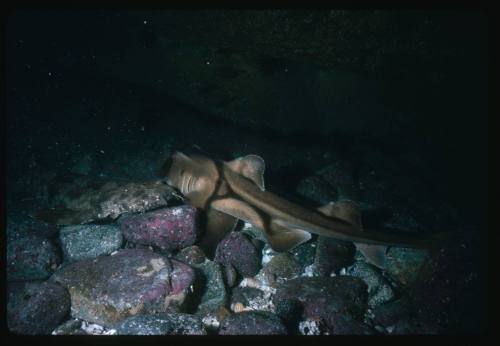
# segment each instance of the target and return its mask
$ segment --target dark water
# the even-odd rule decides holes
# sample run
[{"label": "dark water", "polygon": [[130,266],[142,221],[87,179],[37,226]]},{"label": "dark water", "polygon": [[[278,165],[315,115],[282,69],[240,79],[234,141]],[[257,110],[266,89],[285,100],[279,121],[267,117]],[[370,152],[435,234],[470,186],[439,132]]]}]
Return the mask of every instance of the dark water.
[{"label": "dark water", "polygon": [[[339,159],[352,162],[355,179],[362,181],[365,164],[371,160],[383,177],[386,161],[397,167],[395,176],[410,174],[409,181],[419,181],[428,189],[431,202],[440,201],[453,209],[459,221],[448,227],[482,233],[486,230],[487,208],[487,21],[482,13],[451,11],[356,12],[327,16],[326,12],[268,12],[269,16],[235,11],[58,11],[21,10],[9,13],[7,30],[6,121],[7,147],[7,208],[9,212],[28,211],[44,207],[43,186],[51,177],[71,171],[97,176],[149,179],[172,150],[194,144],[224,160],[253,153],[266,159],[267,186],[297,201],[296,185],[302,180]],[[482,321],[481,299],[476,296],[477,304],[470,320]],[[77,165],[86,155],[90,157],[88,166]],[[472,333],[483,329],[480,322],[471,327]],[[482,260],[474,263],[481,272]],[[482,244],[474,251],[483,252]]]}]

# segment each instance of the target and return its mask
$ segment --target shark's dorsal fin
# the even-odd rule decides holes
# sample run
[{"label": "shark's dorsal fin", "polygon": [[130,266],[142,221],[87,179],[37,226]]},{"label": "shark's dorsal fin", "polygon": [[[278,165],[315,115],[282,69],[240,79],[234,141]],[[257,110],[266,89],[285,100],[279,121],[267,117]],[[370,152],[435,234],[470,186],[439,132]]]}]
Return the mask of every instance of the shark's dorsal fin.
[{"label": "shark's dorsal fin", "polygon": [[217,245],[226,235],[234,229],[238,221],[238,219],[228,214],[209,208],[206,212],[205,234],[201,238],[198,244],[203,250],[209,259],[213,259]]},{"label": "shark's dorsal fin", "polygon": [[265,162],[260,156],[251,154],[244,157],[241,157],[225,163],[230,167],[230,169],[244,176],[252,181],[263,191],[265,191],[264,176],[265,166]]},{"label": "shark's dorsal fin", "polygon": [[[348,222],[353,225],[357,226],[361,231],[362,229],[361,214],[359,209],[354,202],[348,200],[344,200],[335,203],[331,202],[319,208],[317,210],[327,216],[331,216],[336,217]],[[362,254],[368,262],[380,268],[384,269],[386,265],[386,260],[387,246],[383,245],[377,245],[354,242],[355,246]]]},{"label": "shark's dorsal fin", "polygon": [[328,203],[321,207],[317,208],[318,211],[323,214],[330,217],[335,217],[343,220],[361,229],[362,229],[361,213],[356,203],[349,200],[343,200],[341,201]]},{"label": "shark's dorsal fin", "polygon": [[387,246],[383,245],[377,245],[367,244],[355,242],[356,249],[361,252],[368,262],[382,269],[386,269],[386,262]]}]

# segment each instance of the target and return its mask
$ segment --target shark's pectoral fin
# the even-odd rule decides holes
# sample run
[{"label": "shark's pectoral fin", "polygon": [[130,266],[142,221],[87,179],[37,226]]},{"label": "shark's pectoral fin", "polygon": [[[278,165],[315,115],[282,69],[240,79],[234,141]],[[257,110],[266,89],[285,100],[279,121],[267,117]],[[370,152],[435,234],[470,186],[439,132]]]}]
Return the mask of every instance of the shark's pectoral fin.
[{"label": "shark's pectoral fin", "polygon": [[368,262],[382,269],[386,269],[386,260],[387,246],[383,245],[376,245],[360,243],[354,243],[357,249],[361,252]]},{"label": "shark's pectoral fin", "polygon": [[214,209],[208,209],[205,215],[206,216],[205,231],[198,244],[203,250],[206,256],[213,259],[217,245],[226,235],[234,229],[237,223],[238,219],[228,214],[220,212]]},{"label": "shark's pectoral fin", "polygon": [[271,221],[269,228],[264,229],[264,233],[269,244],[273,250],[280,252],[289,250],[311,239],[311,234],[305,230],[294,227],[279,219],[275,219]]},{"label": "shark's pectoral fin", "polygon": [[362,229],[361,214],[360,210],[354,202],[347,200],[344,200],[336,202],[330,202],[323,206],[316,209],[323,214],[330,217],[335,217],[343,220]]},{"label": "shark's pectoral fin", "polygon": [[263,191],[265,190],[264,179],[265,163],[263,159],[259,156],[251,154],[244,157],[241,157],[226,163],[229,168],[235,172],[238,173],[251,180]]},{"label": "shark's pectoral fin", "polygon": [[203,208],[204,207],[209,196],[203,191],[196,190],[190,192],[183,196],[188,204],[201,208]]},{"label": "shark's pectoral fin", "polygon": [[251,224],[260,229],[264,229],[264,224],[261,215],[252,207],[247,203],[238,199],[232,198],[225,198],[214,201],[210,204],[210,207],[218,211],[223,213],[228,214],[234,217],[245,221]]}]

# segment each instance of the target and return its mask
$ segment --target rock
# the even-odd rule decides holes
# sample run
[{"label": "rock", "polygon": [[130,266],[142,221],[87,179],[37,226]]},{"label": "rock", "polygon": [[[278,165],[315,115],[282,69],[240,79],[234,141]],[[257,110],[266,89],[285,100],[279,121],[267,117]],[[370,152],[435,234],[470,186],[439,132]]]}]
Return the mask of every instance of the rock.
[{"label": "rock", "polygon": [[67,174],[54,183],[51,201],[51,205],[57,208],[64,207],[67,211],[54,213],[50,210],[43,211],[38,214],[39,218],[53,222],[59,225],[70,225],[87,223],[92,221],[118,218],[121,214],[143,212],[167,205],[169,200],[173,197],[173,188],[167,185],[160,179],[139,182],[120,179],[111,180],[97,177],[80,176],[76,174]]},{"label": "rock", "polygon": [[320,170],[312,176],[307,177],[300,182],[297,187],[297,192],[301,195],[321,205],[324,205],[333,201],[337,201],[341,199],[347,199],[357,201],[360,196],[359,188],[353,176],[354,169],[352,163],[344,160],[338,159],[335,163],[327,166]]},{"label": "rock", "polygon": [[308,266],[314,263],[315,258],[315,254],[317,246],[317,241],[311,240],[298,246],[288,251],[300,265],[302,271]]},{"label": "rock", "polygon": [[7,242],[18,240],[27,236],[36,236],[44,238],[50,238],[54,236],[58,233],[58,229],[55,225],[33,218],[25,212],[21,211],[12,211],[8,210],[6,221],[7,238]]},{"label": "rock", "polygon": [[432,257],[424,264],[418,277],[408,291],[410,300],[414,309],[417,322],[423,326],[433,326],[430,330],[440,333],[477,333],[485,328],[488,320],[486,312],[490,303],[485,290],[487,283],[481,279],[487,277],[487,257],[485,256],[487,245],[484,240],[484,234],[477,229],[473,228],[460,232],[450,233],[446,241],[442,245],[441,249],[433,252]]},{"label": "rock", "polygon": [[7,286],[7,320],[9,329],[12,333],[33,335],[42,334],[50,334],[64,319],[69,314],[70,308],[70,296],[66,289],[57,284],[46,282],[35,282],[12,283]]},{"label": "rock", "polygon": [[82,326],[82,321],[77,319],[70,319],[56,328],[52,333],[52,335],[89,335],[81,328]]},{"label": "rock", "polygon": [[221,264],[208,260],[203,263],[194,265],[192,266],[200,272],[195,281],[193,294],[200,297],[200,302],[195,313],[203,316],[214,313],[227,304],[228,298],[223,276]]},{"label": "rock", "polygon": [[368,285],[368,306],[373,307],[382,304],[394,298],[395,294],[388,280],[384,278],[377,268],[364,261],[356,261],[352,266],[347,269],[347,274],[361,279]]},{"label": "rock", "polygon": [[230,314],[222,321],[219,332],[219,335],[286,335],[287,333],[285,326],[279,317],[272,313],[267,311],[245,311],[243,312]]},{"label": "rock", "polygon": [[423,334],[432,335],[439,334],[439,327],[416,318],[405,319],[400,321],[392,328],[388,328],[388,333],[396,335],[425,335]]},{"label": "rock", "polygon": [[242,304],[243,306],[252,308],[252,306],[256,300],[262,299],[264,295],[263,291],[257,288],[253,287],[235,287],[231,293],[231,300],[230,302],[232,306],[238,303]]},{"label": "rock", "polygon": [[219,243],[216,250],[214,261],[218,262],[225,266],[232,265],[237,272],[244,277],[251,277],[257,274],[260,268],[260,255],[259,253],[248,237],[240,232],[232,232]]},{"label": "rock", "polygon": [[40,280],[47,279],[54,271],[61,262],[57,249],[49,239],[37,236],[27,236],[17,240],[7,243],[7,278],[9,281],[24,280]]},{"label": "rock", "polygon": [[388,328],[393,327],[400,321],[408,319],[412,313],[412,309],[409,300],[406,298],[400,298],[400,299],[382,304],[377,306],[372,310],[373,316],[373,324],[383,326],[384,328]]},{"label": "rock", "polygon": [[278,287],[275,295],[273,299],[275,305],[283,304],[283,301],[290,300],[300,302],[303,308],[302,315],[302,319],[311,318],[319,318],[327,320],[331,314],[337,314],[348,315],[357,320],[362,320],[367,306],[368,293],[367,292],[367,286],[361,279],[349,276],[339,276],[335,277],[302,277],[286,281]]},{"label": "rock", "polygon": [[287,253],[280,253],[273,257],[263,268],[263,273],[267,276],[267,280],[271,285],[299,276],[301,272],[301,268],[300,264],[296,261],[292,255]]},{"label": "rock", "polygon": [[307,177],[299,182],[297,186],[296,191],[298,194],[315,202],[320,205],[324,205],[332,201],[336,201],[338,197],[337,190],[323,179],[320,176],[313,176]]},{"label": "rock", "polygon": [[187,264],[192,265],[199,264],[203,263],[206,259],[206,257],[202,249],[196,245],[192,245],[183,249],[178,253],[174,256],[174,258]]},{"label": "rock", "polygon": [[132,316],[117,324],[115,327],[117,335],[206,335],[206,331],[200,318],[193,315],[182,313],[160,313],[156,314]]},{"label": "rock", "polygon": [[117,226],[107,225],[96,225],[91,224],[87,225],[79,225],[64,227],[60,230],[59,240],[64,254],[64,259],[68,261],[76,261],[95,258],[101,255],[110,254],[121,247],[123,239],[121,231]]},{"label": "rock", "polygon": [[71,296],[72,307],[71,311],[72,317],[81,319],[108,327],[132,315],[161,312],[176,312],[181,308],[194,280],[194,270],[184,263],[168,259],[151,251],[142,249],[126,249],[110,256],[102,256],[92,260],[86,260],[72,263],[53,274],[51,279],[68,288]]},{"label": "rock", "polygon": [[352,242],[339,240],[322,236],[319,236],[317,242],[317,246],[314,263],[315,273],[321,276],[328,276],[333,272],[337,274],[339,270],[352,264],[354,260],[355,248]]},{"label": "rock", "polygon": [[325,328],[327,333],[333,335],[371,335],[376,333],[372,328],[358,320],[346,315],[338,314],[330,314],[324,321]]},{"label": "rock", "polygon": [[395,247],[390,247],[388,250],[386,260],[387,269],[386,270],[390,277],[403,286],[410,286],[416,279],[420,270],[425,262],[429,257],[428,250],[423,249],[419,249]]},{"label": "rock", "polygon": [[119,220],[119,225],[126,240],[143,245],[152,245],[164,250],[171,251],[181,249],[194,244],[197,238],[198,233],[196,208],[185,205],[177,207],[162,209],[141,214],[126,216]]}]

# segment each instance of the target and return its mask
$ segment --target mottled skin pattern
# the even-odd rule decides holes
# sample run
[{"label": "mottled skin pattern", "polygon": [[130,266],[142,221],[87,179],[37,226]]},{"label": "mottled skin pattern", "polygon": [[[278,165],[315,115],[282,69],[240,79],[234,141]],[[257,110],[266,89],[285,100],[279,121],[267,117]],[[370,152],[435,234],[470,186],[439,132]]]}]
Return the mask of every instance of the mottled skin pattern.
[{"label": "mottled skin pattern", "polygon": [[87,181],[80,179],[70,183],[62,185],[53,199],[53,205],[57,209],[40,212],[37,216],[41,219],[61,225],[85,223],[108,218],[115,219],[121,214],[141,212],[167,205],[167,201],[172,197],[172,189],[160,180],[141,182],[110,181],[101,183]]}]

